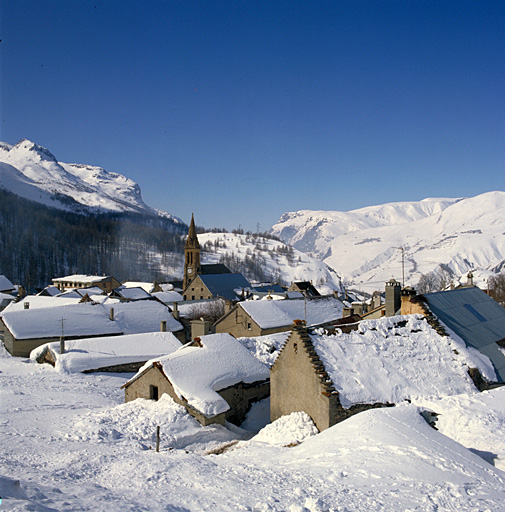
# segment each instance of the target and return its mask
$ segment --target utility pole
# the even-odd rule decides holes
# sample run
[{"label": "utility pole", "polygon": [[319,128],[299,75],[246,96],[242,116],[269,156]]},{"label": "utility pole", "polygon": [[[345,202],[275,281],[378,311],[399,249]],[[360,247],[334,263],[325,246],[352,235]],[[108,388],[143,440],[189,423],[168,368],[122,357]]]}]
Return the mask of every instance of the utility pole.
[{"label": "utility pole", "polygon": [[401,251],[402,257],[402,289],[405,288],[405,273],[404,254],[404,247],[402,246],[400,247],[396,247]]}]

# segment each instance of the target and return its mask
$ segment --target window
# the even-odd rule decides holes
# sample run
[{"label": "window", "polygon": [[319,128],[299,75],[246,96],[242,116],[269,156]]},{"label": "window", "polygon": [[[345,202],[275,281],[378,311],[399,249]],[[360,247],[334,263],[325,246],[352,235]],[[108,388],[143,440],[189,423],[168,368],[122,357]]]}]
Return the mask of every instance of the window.
[{"label": "window", "polygon": [[252,323],[247,323],[247,328],[248,330],[252,330]]},{"label": "window", "polygon": [[158,386],[150,385],[150,399],[157,401],[159,397],[159,391]]}]

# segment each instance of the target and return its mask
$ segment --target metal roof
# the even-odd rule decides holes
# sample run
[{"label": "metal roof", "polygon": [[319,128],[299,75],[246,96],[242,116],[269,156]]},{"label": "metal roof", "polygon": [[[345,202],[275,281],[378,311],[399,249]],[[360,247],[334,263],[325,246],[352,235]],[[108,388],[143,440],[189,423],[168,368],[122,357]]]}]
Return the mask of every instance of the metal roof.
[{"label": "metal roof", "polygon": [[250,284],[242,274],[238,273],[232,273],[228,274],[220,274],[198,275],[214,297],[219,297],[235,301],[243,289],[248,290],[252,287]]},{"label": "metal roof", "polygon": [[448,291],[425,294],[424,297],[431,311],[449,328],[464,340],[466,344],[478,350],[492,360],[499,382],[505,382],[505,356],[496,342],[505,339],[505,309],[480,289],[476,287],[467,287]]}]

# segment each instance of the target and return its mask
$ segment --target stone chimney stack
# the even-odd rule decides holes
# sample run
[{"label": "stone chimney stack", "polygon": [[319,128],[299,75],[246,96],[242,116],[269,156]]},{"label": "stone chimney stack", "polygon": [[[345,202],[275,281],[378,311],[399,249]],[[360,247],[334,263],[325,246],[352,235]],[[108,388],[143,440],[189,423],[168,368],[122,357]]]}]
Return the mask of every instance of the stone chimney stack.
[{"label": "stone chimney stack", "polygon": [[167,322],[163,320],[163,321],[160,322],[160,331],[162,332],[166,332],[167,330]]},{"label": "stone chimney stack", "polygon": [[111,308],[110,310],[109,317],[111,321],[114,321],[114,308]]}]

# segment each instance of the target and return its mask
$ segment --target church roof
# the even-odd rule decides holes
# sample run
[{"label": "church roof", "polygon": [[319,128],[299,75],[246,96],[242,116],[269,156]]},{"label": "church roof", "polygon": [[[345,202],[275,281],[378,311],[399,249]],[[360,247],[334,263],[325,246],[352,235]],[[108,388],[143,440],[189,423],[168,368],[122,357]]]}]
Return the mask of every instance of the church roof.
[{"label": "church roof", "polygon": [[219,297],[230,300],[236,300],[241,294],[243,290],[251,289],[251,285],[243,275],[239,273],[229,273],[225,274],[219,274],[201,275],[199,276],[205,285],[207,287],[214,297]]},{"label": "church roof", "polygon": [[230,274],[231,272],[224,264],[218,263],[216,264],[209,264],[201,265],[201,274],[205,275],[218,274]]}]

